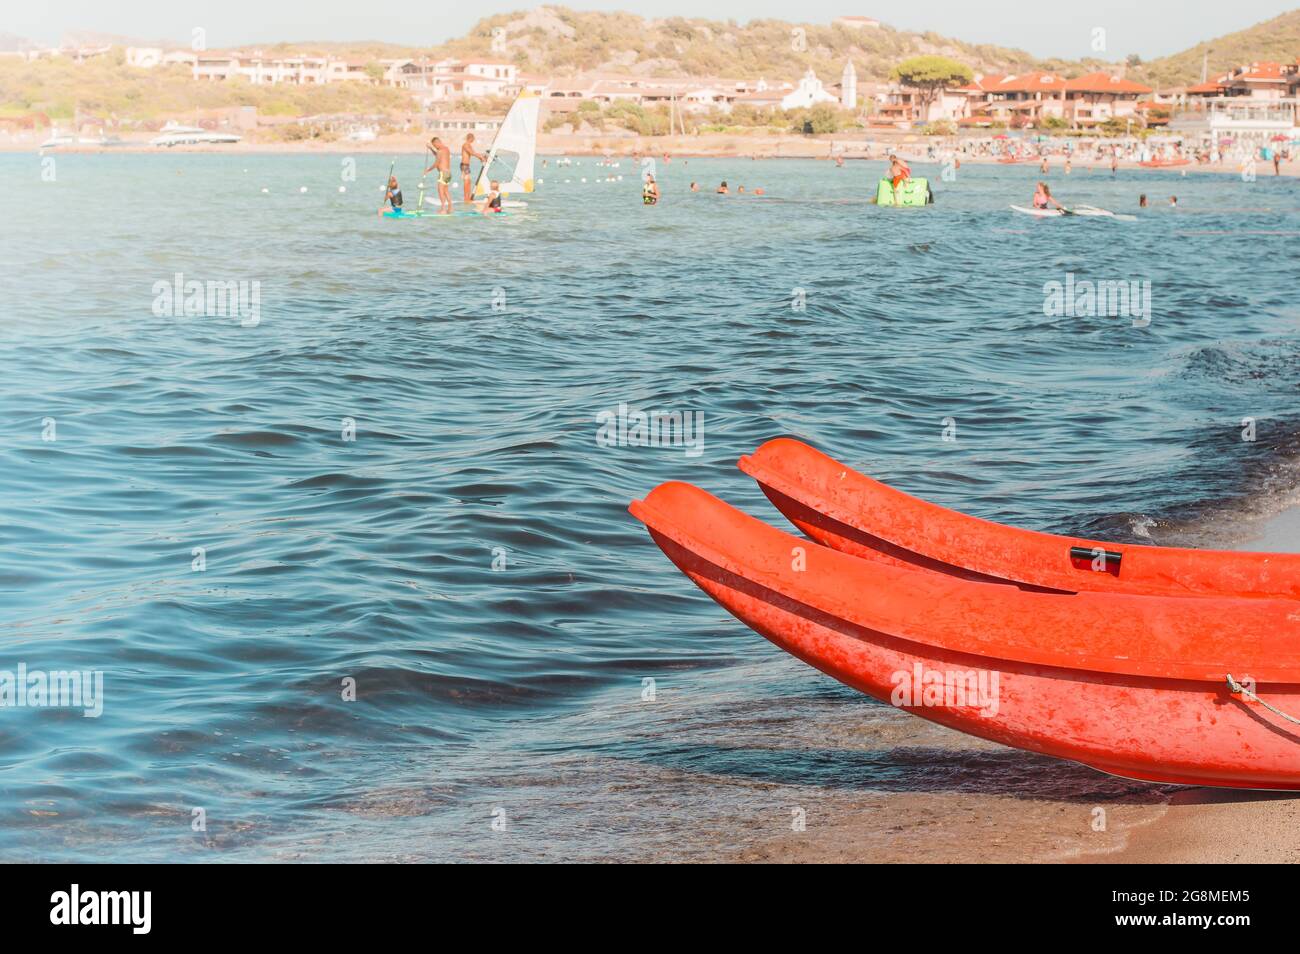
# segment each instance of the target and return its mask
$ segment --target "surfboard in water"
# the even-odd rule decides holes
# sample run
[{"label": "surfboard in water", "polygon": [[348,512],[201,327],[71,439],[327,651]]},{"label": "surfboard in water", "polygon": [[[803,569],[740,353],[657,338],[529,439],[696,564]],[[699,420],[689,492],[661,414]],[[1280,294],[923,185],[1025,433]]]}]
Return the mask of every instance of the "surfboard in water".
[{"label": "surfboard in water", "polygon": [[488,160],[481,170],[474,188],[474,196],[481,197],[487,194],[491,181],[498,180],[502,194],[533,193],[537,126],[541,99],[536,93],[524,89],[516,98],[495,137],[488,154]]}]

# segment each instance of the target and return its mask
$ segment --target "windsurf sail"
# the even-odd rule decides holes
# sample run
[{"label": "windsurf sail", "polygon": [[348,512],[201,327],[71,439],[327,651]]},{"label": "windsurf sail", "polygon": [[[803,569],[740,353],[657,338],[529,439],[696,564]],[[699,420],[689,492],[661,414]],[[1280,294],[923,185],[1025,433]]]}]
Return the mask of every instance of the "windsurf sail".
[{"label": "windsurf sail", "polygon": [[534,170],[537,126],[541,101],[539,95],[525,89],[516,98],[495,137],[488,154],[488,160],[482,167],[474,189],[475,196],[485,196],[492,180],[499,181],[501,193],[532,192],[534,188]]}]

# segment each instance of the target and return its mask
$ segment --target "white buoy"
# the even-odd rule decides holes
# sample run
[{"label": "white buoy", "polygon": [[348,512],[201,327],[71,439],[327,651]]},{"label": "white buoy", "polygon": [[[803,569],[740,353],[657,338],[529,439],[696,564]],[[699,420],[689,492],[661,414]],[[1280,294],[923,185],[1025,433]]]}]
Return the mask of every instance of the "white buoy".
[{"label": "white buoy", "polygon": [[617,177],[617,181],[621,181],[623,180],[623,176],[624,175],[620,174]]},{"label": "white buoy", "polygon": [[583,177],[579,180],[583,183],[587,183],[585,182],[587,181],[585,177]]},{"label": "white buoy", "polygon": [[300,187],[300,193],[305,193],[308,191],[307,187],[303,186],[304,187]]},{"label": "white buoy", "polygon": [[345,193],[346,191],[346,186],[339,185],[338,189],[338,193]]},{"label": "white buoy", "polygon": [[264,186],[261,190],[262,194],[267,194],[269,193],[269,189],[265,187]]}]

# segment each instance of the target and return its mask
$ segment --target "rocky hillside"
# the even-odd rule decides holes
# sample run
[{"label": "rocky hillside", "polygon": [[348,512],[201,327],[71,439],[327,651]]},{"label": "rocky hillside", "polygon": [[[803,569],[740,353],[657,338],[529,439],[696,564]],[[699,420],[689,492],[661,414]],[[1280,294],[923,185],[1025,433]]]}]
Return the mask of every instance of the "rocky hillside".
[{"label": "rocky hillside", "polygon": [[884,78],[899,60],[925,52],[951,56],[981,72],[1053,69],[1075,74],[1100,67],[1100,61],[1080,62],[1038,59],[1021,50],[969,43],[935,34],[904,32],[885,25],[857,30],[838,25],[798,24],[774,20],[756,20],[745,24],[678,17],[648,20],[631,14],[575,11],[548,5],[522,13],[501,14],[480,20],[467,36],[440,46],[434,55],[498,56],[518,63],[526,72],[552,76],[603,70],[657,76],[716,76],[792,80],[811,67],[825,80],[837,80],[846,60],[852,58],[861,77]]},{"label": "rocky hillside", "polygon": [[1300,8],[1238,32],[1206,41],[1183,52],[1142,64],[1129,72],[1129,77],[1156,87],[1197,83],[1201,80],[1203,59],[1207,50],[1210,78],[1220,75],[1233,67],[1256,61],[1295,62],[1300,58]]}]

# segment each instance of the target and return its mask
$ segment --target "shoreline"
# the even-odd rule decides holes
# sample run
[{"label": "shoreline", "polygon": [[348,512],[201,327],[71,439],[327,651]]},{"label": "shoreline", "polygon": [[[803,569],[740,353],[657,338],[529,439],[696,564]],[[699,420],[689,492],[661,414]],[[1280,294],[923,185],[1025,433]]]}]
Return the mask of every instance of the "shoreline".
[{"label": "shoreline", "polygon": [[[679,159],[832,159],[832,148],[840,147],[844,162],[886,162],[885,153],[892,149],[911,162],[939,164],[942,160],[924,158],[929,145],[941,146],[944,139],[929,139],[892,130],[837,136],[711,134],[696,136],[654,137],[538,134],[538,155],[630,159],[635,154],[659,156],[665,153]],[[39,142],[0,141],[0,154],[30,153],[39,155],[176,154],[279,155],[422,154],[426,139],[419,135],[401,135],[368,142],[242,142],[225,144],[201,144],[158,147],[141,140],[110,146],[77,144],[41,150]],[[1133,161],[1121,161],[1117,166],[1122,171],[1239,174],[1238,164],[1231,162],[1167,167],[1147,167]],[[1300,156],[1281,164],[1280,175],[1274,176],[1270,163],[1259,162],[1258,178],[1300,177]],[[1078,157],[1071,160],[1074,171],[1110,171],[1109,160]],[[992,156],[960,156],[961,164],[988,165],[1012,165]],[[1049,175],[1064,174],[1062,157],[1054,154],[1049,161]],[[1036,160],[1013,164],[1037,170]]]},{"label": "shoreline", "polygon": [[[1175,790],[1163,811],[1149,823],[1129,829],[1121,847],[1114,851],[1086,854],[1072,860],[1076,863],[1154,864],[1159,863],[1292,863],[1300,860],[1300,793],[1198,787]],[[1294,505],[1262,521],[1237,549],[1277,552],[1300,552],[1300,505]]]}]

